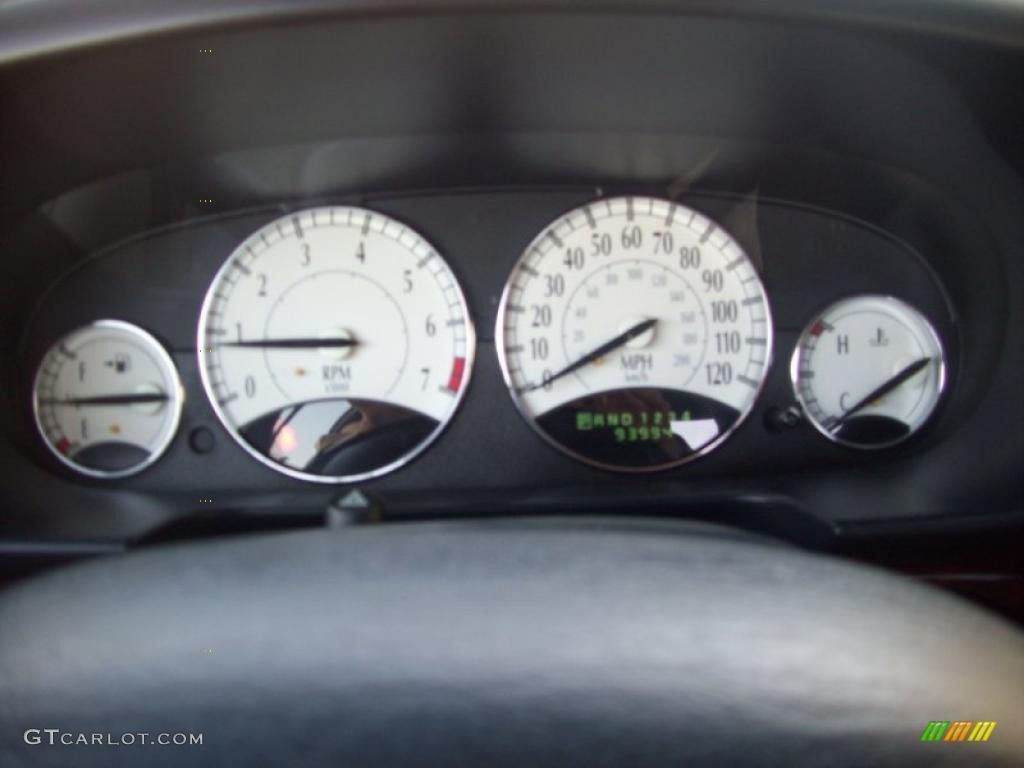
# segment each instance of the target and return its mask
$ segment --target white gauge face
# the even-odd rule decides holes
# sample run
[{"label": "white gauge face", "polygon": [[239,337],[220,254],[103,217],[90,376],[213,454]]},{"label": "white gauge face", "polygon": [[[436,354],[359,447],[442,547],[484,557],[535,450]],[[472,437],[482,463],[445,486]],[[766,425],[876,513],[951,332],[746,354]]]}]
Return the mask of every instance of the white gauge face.
[{"label": "white gauge face", "polygon": [[44,441],[57,458],[79,473],[92,477],[113,478],[134,474],[155,462],[169,445],[177,429],[184,395],[174,363],[158,341],[142,329],[122,321],[102,320],[76,330],[58,341],[45,356],[36,375],[33,398],[36,422]]},{"label": "white gauge face", "polygon": [[542,436],[567,453],[594,465],[625,471],[656,470],[678,465],[714,448],[736,428],[751,410],[764,380],[771,354],[772,330],[768,305],[757,271],[738,243],[715,223],[695,210],[658,199],[633,197],[597,201],[560,217],[529,245],[512,272],[502,298],[496,334],[504,377],[521,412]]},{"label": "white gauge face", "polygon": [[878,448],[896,444],[916,432],[933,413],[944,387],[945,369],[943,350],[937,334],[925,318],[911,306],[890,297],[865,295],[848,298],[831,305],[802,333],[790,367],[797,397],[809,421],[829,439],[858,448]]},{"label": "white gauge face", "polygon": [[198,343],[201,376],[213,407],[232,436],[258,460],[288,475],[321,482],[344,482],[376,476],[400,466],[424,449],[451,419],[467,387],[474,349],[474,333],[463,294],[447,264],[428,242],[410,228],[382,214],[354,207],[319,207],[284,216],[254,233],[231,254],[208,291],[200,319]]}]

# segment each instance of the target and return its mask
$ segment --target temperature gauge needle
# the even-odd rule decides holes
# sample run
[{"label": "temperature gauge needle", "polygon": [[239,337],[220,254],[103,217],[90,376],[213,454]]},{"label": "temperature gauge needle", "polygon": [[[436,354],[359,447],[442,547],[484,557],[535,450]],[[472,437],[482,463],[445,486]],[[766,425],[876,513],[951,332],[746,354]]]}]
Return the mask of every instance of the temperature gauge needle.
[{"label": "temperature gauge needle", "polygon": [[353,347],[360,345],[357,340],[350,338],[292,338],[290,339],[267,339],[231,342],[222,342],[217,346],[228,347],[257,348],[304,349],[335,348]]},{"label": "temperature gauge needle", "polygon": [[830,432],[834,432],[852,416],[873,402],[893,391],[926,367],[932,360],[926,357],[918,360],[908,365],[882,384],[877,387],[851,407],[828,428]]},{"label": "temperature gauge needle", "polygon": [[131,405],[164,402],[170,399],[166,393],[140,393],[138,394],[121,394],[62,399],[52,398],[38,400],[40,405],[98,406],[109,405]]},{"label": "temperature gauge needle", "polygon": [[522,392],[531,392],[547,385],[583,367],[643,334],[650,329],[658,322],[657,317],[639,322],[620,334],[585,355],[556,373],[537,384],[533,384],[525,388]]}]

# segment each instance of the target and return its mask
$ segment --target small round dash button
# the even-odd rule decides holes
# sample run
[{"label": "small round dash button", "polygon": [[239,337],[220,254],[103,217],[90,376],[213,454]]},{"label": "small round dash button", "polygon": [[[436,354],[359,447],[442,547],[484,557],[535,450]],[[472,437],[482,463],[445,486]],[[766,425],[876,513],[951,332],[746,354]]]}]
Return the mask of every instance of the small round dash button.
[{"label": "small round dash button", "polygon": [[199,454],[206,454],[212,451],[215,445],[215,439],[211,430],[206,427],[197,427],[190,432],[189,439],[189,444],[193,451]]}]

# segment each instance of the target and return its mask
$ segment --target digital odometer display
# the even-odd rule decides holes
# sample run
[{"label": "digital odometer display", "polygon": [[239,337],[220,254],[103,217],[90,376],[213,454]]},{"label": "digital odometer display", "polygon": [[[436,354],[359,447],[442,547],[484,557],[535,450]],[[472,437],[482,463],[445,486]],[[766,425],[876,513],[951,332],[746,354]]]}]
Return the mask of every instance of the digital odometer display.
[{"label": "digital odometer display", "polygon": [[529,245],[512,271],[501,301],[496,334],[503,375],[515,401],[526,418],[549,441],[574,457],[603,467],[629,471],[661,469],[681,464],[716,447],[739,425],[754,405],[771,359],[772,331],[769,307],[756,269],[739,244],[714,222],[693,209],[655,198],[625,197],[596,201],[560,217]]}]

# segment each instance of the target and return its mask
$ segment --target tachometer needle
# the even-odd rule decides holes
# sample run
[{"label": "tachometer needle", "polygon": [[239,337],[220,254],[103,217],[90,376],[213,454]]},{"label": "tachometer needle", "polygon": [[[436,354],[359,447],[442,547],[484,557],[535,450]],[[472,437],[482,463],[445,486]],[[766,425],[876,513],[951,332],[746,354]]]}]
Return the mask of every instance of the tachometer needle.
[{"label": "tachometer needle", "polygon": [[111,405],[131,405],[164,402],[170,399],[166,393],[139,393],[137,394],[122,394],[62,399],[54,398],[40,399],[39,404],[44,405],[96,406]]},{"label": "tachometer needle", "polygon": [[523,392],[530,392],[545,386],[583,367],[643,334],[654,326],[657,322],[657,318],[652,318],[635,324],[622,333],[593,350],[561,370],[540,382],[524,388]]},{"label": "tachometer needle", "polygon": [[909,364],[892,377],[877,387],[850,408],[828,427],[830,432],[834,432],[849,418],[870,404],[896,389],[923,369],[931,362],[931,358],[926,357]]},{"label": "tachometer needle", "polygon": [[340,338],[302,338],[280,339],[267,339],[230,342],[222,342],[217,346],[230,347],[298,349],[338,348],[359,346],[359,342],[355,339],[338,337]]}]

